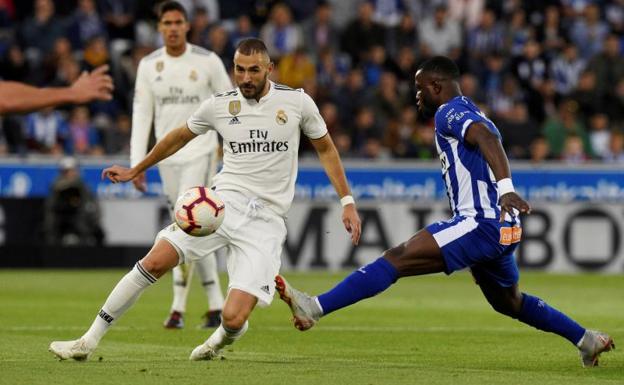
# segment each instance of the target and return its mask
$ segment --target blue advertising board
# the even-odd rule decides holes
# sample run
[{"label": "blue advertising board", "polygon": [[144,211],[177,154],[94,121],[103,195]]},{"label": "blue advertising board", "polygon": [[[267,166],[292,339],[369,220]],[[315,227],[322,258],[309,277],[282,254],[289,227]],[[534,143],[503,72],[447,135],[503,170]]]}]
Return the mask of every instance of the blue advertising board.
[{"label": "blue advertising board", "polygon": [[[624,202],[624,173],[622,169],[610,167],[588,167],[575,169],[559,165],[537,168],[526,165],[513,165],[513,177],[516,190],[530,201],[534,200],[547,201],[589,201]],[[347,166],[347,174],[354,196],[359,199],[394,200],[411,200],[415,199],[430,200],[447,199],[439,168],[435,165],[412,167],[405,163],[394,165],[369,167],[365,162]],[[46,196],[59,171],[57,164],[41,163],[0,163],[0,197],[39,197]],[[321,167],[304,165],[300,168],[296,184],[295,200],[323,200],[335,198],[335,192]],[[101,178],[102,169],[108,165],[102,164],[81,165],[81,174],[84,180],[100,198],[120,197],[118,198],[144,196],[135,190],[131,184],[113,184]],[[147,171],[148,196],[161,195],[162,187],[156,168]]]}]

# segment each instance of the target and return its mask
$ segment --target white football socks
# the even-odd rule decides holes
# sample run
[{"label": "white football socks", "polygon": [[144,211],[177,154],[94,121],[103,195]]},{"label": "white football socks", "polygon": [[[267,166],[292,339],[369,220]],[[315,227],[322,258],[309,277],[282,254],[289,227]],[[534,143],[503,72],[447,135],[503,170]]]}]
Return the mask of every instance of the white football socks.
[{"label": "white football socks", "polygon": [[196,267],[208,300],[209,310],[219,310],[223,309],[224,302],[224,298],[221,290],[217,267],[216,255],[213,253],[196,261]]},{"label": "white football socks", "polygon": [[205,342],[207,344],[214,349],[216,353],[226,346],[231,344],[242,337],[248,329],[248,321],[246,321],[244,325],[240,329],[236,330],[232,330],[224,328],[222,323]]},{"label": "white football socks", "polygon": [[186,287],[187,281],[192,279],[192,277],[187,275],[188,265],[179,265],[174,267],[172,271],[173,287],[173,300],[171,308],[171,312],[178,311],[176,312],[184,313],[186,310],[186,306],[188,291]]},{"label": "white football socks", "polygon": [[90,347],[95,348],[101,339],[108,330],[115,320],[122,316],[136,301],[143,291],[157,280],[156,278],[141,266],[140,262],[137,262],[132,270],[125,275],[118,283],[109,295],[102,308],[89,329],[82,337]]}]

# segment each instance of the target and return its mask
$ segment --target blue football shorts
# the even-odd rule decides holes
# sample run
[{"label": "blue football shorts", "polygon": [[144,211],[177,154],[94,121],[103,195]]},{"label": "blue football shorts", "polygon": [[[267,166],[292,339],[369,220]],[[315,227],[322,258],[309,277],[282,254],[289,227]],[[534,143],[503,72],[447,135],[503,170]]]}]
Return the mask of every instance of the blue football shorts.
[{"label": "blue football shorts", "polygon": [[518,223],[506,222],[501,223],[497,220],[482,219],[478,220],[472,217],[457,216],[449,220],[438,222],[429,225],[425,228],[432,234],[439,246],[446,264],[446,275],[465,268],[470,268],[475,277],[487,277],[504,287],[510,287],[518,282],[519,276],[514,254],[521,236],[521,228]]}]

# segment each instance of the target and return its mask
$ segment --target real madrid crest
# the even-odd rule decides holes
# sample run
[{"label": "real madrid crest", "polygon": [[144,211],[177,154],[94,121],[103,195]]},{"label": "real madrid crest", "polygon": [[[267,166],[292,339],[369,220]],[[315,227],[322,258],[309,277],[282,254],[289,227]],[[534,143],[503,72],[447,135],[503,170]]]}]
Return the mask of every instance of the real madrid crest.
[{"label": "real madrid crest", "polygon": [[241,104],[239,100],[232,100],[234,101],[230,101],[229,104],[228,109],[230,114],[235,116],[236,115],[241,111]]},{"label": "real madrid crest", "polygon": [[197,81],[198,77],[198,75],[196,71],[195,70],[191,70],[189,77],[190,80],[193,81]]},{"label": "real madrid crest", "polygon": [[160,61],[156,62],[156,71],[158,72],[162,72],[164,68],[164,63],[163,61]]},{"label": "real madrid crest", "polygon": [[288,117],[284,111],[285,110],[278,110],[276,116],[276,121],[279,125],[283,125],[287,123],[288,119]]}]

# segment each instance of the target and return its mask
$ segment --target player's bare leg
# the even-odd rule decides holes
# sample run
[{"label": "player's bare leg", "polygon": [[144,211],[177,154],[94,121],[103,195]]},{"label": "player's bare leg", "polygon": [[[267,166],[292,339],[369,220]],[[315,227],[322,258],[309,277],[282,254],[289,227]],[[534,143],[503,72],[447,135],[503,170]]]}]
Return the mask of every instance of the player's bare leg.
[{"label": "player's bare leg", "polygon": [[356,270],[331,290],[324,294],[314,297],[300,291],[291,286],[283,277],[278,275],[275,279],[276,289],[282,299],[289,307],[293,315],[293,322],[296,328],[302,331],[310,329],[323,316],[364,299],[371,297],[385,290],[400,277],[433,273],[444,271],[445,265],[439,246],[431,234],[426,230],[421,230],[406,242],[386,251],[382,257],[371,263]]},{"label": "player's bare leg", "polygon": [[224,303],[224,298],[221,289],[217,266],[217,262],[215,253],[211,253],[205,257],[197,260],[195,263],[195,269],[197,272],[200,279],[208,300],[208,310],[204,316],[205,322],[200,326],[203,328],[211,328],[218,327],[221,323],[221,316]]},{"label": "player's bare leg", "polygon": [[609,335],[596,331],[585,329],[566,315],[552,307],[542,300],[531,295],[521,292],[517,284],[507,287],[502,287],[477,266],[470,269],[476,281],[490,305],[498,312],[520,321],[543,331],[555,333],[565,338],[575,345],[579,350],[582,366],[587,367],[598,366],[599,357],[601,353],[609,351],[615,347],[613,340]]},{"label": "player's bare leg", "polygon": [[248,323],[247,321],[257,302],[257,297],[238,289],[231,289],[226,298],[222,315],[222,323],[204,343],[196,347],[192,352],[189,359],[194,361],[203,360],[210,360],[218,356],[224,347],[231,344],[242,337],[248,329]]},{"label": "player's bare leg", "polygon": [[68,341],[53,341],[48,349],[60,359],[86,360],[95,349],[112,324],[126,312],[136,301],[142,292],[168,271],[178,264],[178,254],[174,247],[168,242],[164,240],[158,240],[146,256],[137,263],[132,270],[123,277],[111,292],[89,329],[83,336],[76,340]]},{"label": "player's bare leg", "polygon": [[180,329],[184,327],[184,320],[183,316],[186,310],[186,305],[188,293],[192,280],[192,275],[194,267],[194,262],[191,262],[175,266],[172,271],[173,295],[173,300],[169,316],[164,322],[164,327],[170,329]]}]

